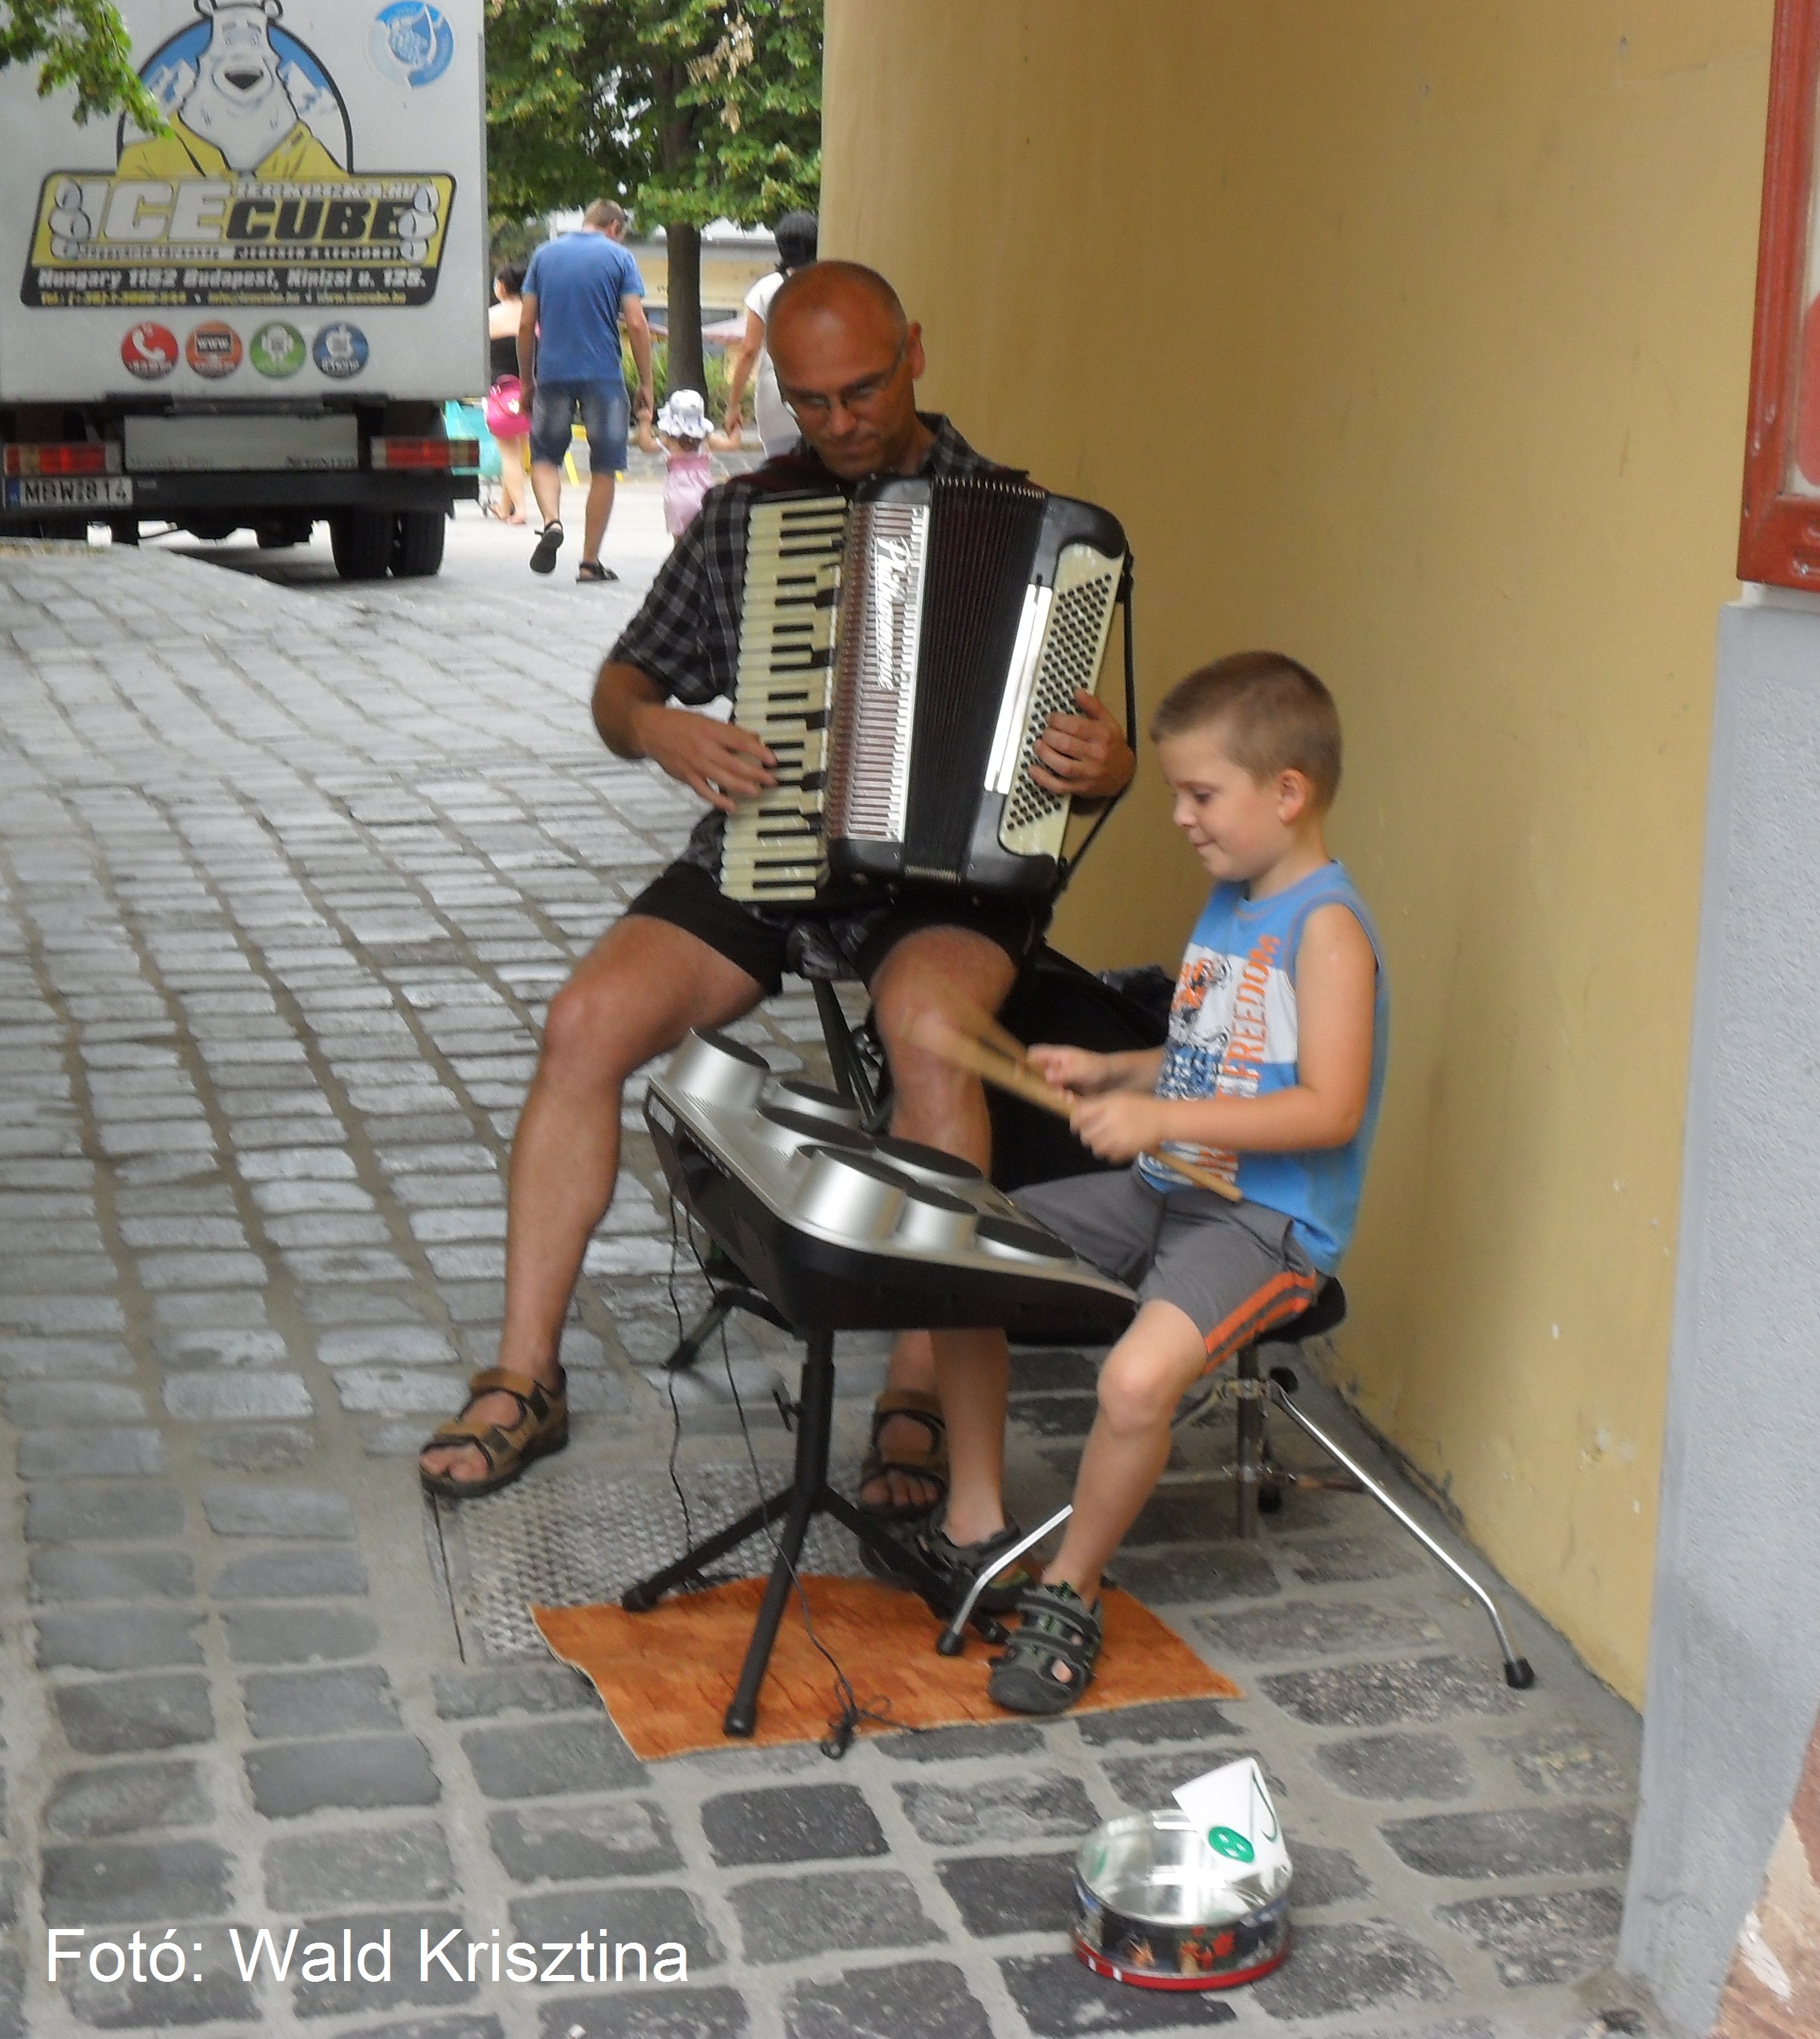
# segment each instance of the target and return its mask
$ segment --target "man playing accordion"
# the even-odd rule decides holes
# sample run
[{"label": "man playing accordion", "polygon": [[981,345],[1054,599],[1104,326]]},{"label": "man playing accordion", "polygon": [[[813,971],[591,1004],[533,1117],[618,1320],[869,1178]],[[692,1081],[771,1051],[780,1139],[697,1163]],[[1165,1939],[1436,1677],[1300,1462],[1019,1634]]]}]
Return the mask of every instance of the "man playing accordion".
[{"label": "man playing accordion", "polygon": [[[1047,902],[929,893],[868,906],[758,906],[728,898],[717,882],[725,818],[738,802],[774,784],[776,757],[749,731],[690,711],[735,691],[747,512],[766,489],[853,488],[873,475],[948,477],[994,471],[942,416],[918,412],[914,388],[925,365],[921,334],[884,278],[860,265],[829,260],[793,273],[773,299],[766,332],[780,386],[802,430],[794,452],[713,488],[600,670],[591,704],[597,730],[616,756],[650,759],[709,803],[682,856],[630,904],[551,1002],[539,1063],[514,1139],[509,1179],[505,1315],[496,1367],[475,1376],[466,1408],[424,1447],[419,1465],[427,1490],[450,1498],[492,1492],[567,1440],[567,1399],[558,1348],[561,1326],[589,1238],[608,1209],[617,1176],[624,1082],[692,1029],[727,1025],[777,989],[786,969],[858,977],[869,988],[892,1073],[894,1134],[988,1165],[990,1126],[978,1081],[912,1045],[919,1020],[954,996],[996,1012],[1042,933]],[[1089,801],[1116,795],[1130,780],[1135,761],[1115,721],[1091,695],[1082,693],[1037,743],[1032,776],[1049,792]],[[932,1464],[926,1447],[940,1437],[927,1335],[900,1337],[874,1437],[873,1462]],[[940,1473],[887,1469],[862,1489],[861,1504],[901,1517],[926,1512],[941,1499]]]}]

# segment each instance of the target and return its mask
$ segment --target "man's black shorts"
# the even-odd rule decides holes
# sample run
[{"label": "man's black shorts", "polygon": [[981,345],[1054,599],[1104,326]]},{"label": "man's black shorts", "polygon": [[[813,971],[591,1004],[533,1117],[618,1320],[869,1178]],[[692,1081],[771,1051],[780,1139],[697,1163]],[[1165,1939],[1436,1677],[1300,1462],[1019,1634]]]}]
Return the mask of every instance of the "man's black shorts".
[{"label": "man's black shorts", "polygon": [[953,926],[978,933],[1000,947],[1020,966],[1035,951],[1047,921],[1050,903],[936,890],[910,894],[889,904],[833,913],[784,907],[758,908],[727,898],[707,870],[680,861],[663,871],[625,910],[674,925],[705,943],[758,982],[768,997],[778,992],[785,970],[801,970],[806,963],[815,974],[850,974],[868,985],[891,948],[909,935],[926,927]]}]

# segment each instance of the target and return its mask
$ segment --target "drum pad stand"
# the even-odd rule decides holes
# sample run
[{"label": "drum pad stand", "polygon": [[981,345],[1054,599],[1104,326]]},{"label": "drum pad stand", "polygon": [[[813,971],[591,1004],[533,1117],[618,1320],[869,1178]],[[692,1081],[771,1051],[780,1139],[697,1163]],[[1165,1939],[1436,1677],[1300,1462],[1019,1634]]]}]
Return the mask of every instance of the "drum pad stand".
[{"label": "drum pad stand", "polygon": [[[750,1737],[754,1731],[759,1692],[811,1523],[818,1514],[831,1515],[882,1560],[906,1588],[918,1593],[939,1619],[948,1620],[956,1600],[940,1574],[833,1487],[828,1478],[835,1378],[832,1331],[796,1331],[806,1346],[800,1400],[796,1406],[796,1451],[792,1485],[766,1498],[728,1527],[690,1548],[671,1564],[625,1590],[620,1604],[630,1612],[649,1612],[666,1593],[693,1580],[741,1543],[782,1518],[784,1528],[775,1542],[776,1556],[731,1703],[723,1719],[728,1737]],[[1006,1631],[992,1616],[973,1612],[972,1626],[995,1646],[1006,1640]],[[735,1291],[726,1299],[736,1307],[751,1307],[748,1294]]]}]

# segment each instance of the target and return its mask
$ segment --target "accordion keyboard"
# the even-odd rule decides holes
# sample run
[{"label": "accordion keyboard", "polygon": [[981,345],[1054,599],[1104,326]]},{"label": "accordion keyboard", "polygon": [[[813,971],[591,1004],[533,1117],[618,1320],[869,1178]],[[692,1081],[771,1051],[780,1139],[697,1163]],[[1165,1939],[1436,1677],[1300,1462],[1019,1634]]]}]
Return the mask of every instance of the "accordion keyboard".
[{"label": "accordion keyboard", "polygon": [[749,512],[733,721],[763,741],[777,757],[777,785],[760,797],[740,803],[727,822],[720,887],[728,897],[761,904],[812,899],[826,878],[827,864],[819,799],[826,769],[834,616],[847,509],[844,497],[830,495],[758,501]]}]

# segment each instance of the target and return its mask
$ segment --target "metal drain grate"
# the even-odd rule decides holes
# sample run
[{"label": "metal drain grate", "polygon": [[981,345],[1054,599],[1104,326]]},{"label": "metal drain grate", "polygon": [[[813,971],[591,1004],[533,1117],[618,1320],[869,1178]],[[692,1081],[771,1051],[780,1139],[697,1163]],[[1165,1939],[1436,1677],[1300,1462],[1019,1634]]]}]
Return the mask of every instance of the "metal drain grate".
[{"label": "metal drain grate", "polygon": [[[543,1660],[548,1651],[529,1616],[528,1604],[565,1605],[616,1600],[625,1588],[680,1555],[685,1543],[680,1508],[666,1473],[583,1468],[515,1484],[498,1494],[443,1513],[444,1534],[458,1527],[466,1560],[467,1583],[457,1610],[463,1635],[491,1660]],[[756,1500],[752,1468],[746,1463],[697,1464],[679,1468],[697,1542],[745,1512]],[[804,1570],[849,1577],[862,1572],[852,1535],[823,1517],[812,1525],[804,1557]],[[771,1544],[762,1533],[743,1543],[713,1568],[716,1576],[750,1576],[768,1572],[773,1560]],[[788,1469],[766,1468],[766,1491],[788,1481]]]}]

